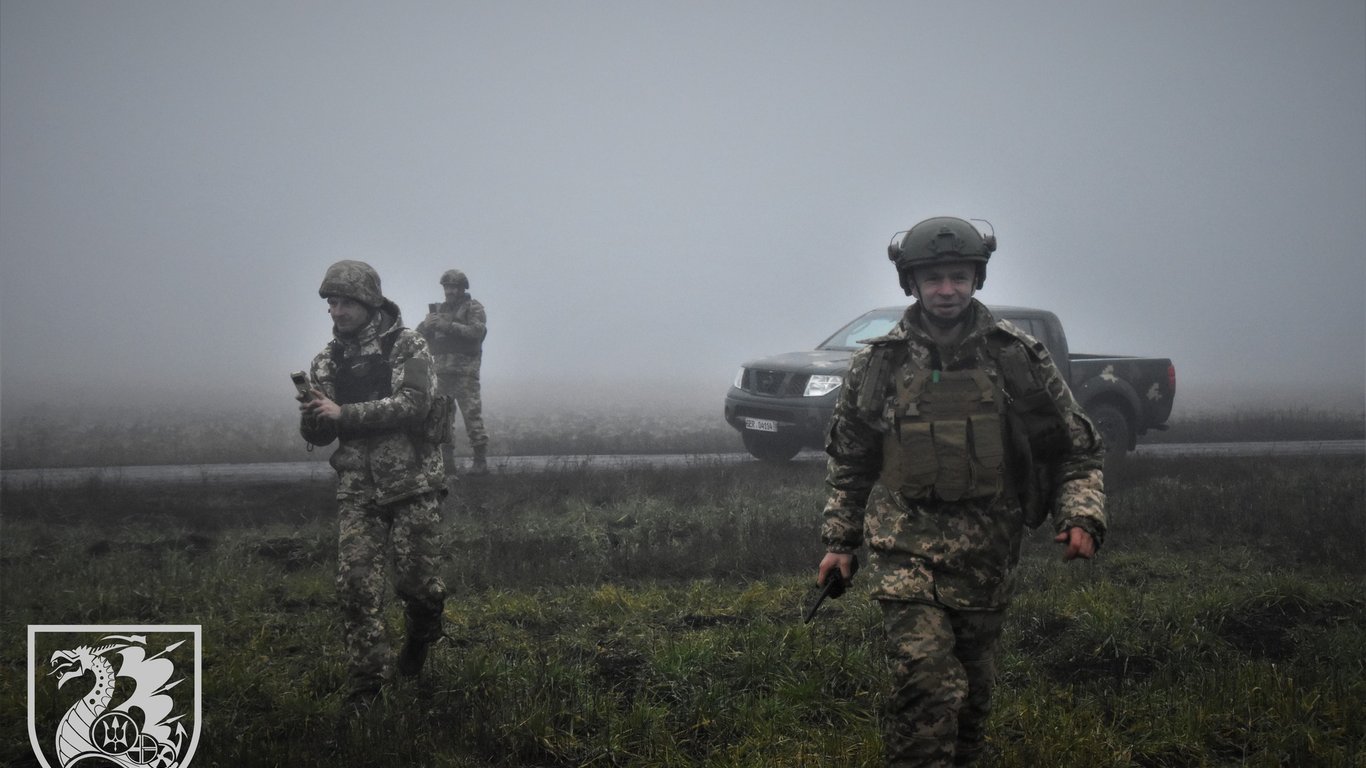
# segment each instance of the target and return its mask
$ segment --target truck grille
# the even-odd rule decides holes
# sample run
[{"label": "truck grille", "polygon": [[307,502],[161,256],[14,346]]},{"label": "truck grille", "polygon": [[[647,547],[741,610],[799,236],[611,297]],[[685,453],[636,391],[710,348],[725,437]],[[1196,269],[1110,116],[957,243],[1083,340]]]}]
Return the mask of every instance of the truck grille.
[{"label": "truck grille", "polygon": [[759,369],[746,369],[742,381],[742,389],[753,394],[773,396],[802,396],[809,377],[805,374]]}]

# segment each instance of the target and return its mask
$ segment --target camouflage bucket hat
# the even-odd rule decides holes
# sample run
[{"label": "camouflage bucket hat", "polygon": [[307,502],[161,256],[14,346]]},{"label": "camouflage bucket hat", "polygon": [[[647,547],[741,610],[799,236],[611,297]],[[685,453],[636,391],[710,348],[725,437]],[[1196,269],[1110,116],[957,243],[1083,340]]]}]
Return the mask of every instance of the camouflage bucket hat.
[{"label": "camouflage bucket hat", "polygon": [[377,308],[386,303],[381,291],[381,282],[378,274],[368,263],[352,260],[343,260],[335,263],[327,269],[318,294],[325,298],[329,296],[342,296],[353,299],[372,308]]},{"label": "camouflage bucket hat", "polygon": [[444,286],[447,285],[453,285],[467,289],[469,288],[469,281],[465,273],[457,269],[450,269],[443,273],[440,279],[440,284]]}]

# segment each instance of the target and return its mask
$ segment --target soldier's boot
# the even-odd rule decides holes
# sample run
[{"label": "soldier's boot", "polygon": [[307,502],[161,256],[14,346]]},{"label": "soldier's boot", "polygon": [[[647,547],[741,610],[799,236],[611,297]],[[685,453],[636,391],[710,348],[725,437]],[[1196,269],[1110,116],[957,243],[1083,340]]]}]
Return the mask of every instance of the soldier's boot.
[{"label": "soldier's boot", "polygon": [[475,474],[487,474],[488,471],[486,457],[486,446],[477,446],[473,448],[473,457],[470,471]]},{"label": "soldier's boot", "polygon": [[406,635],[404,644],[400,650],[396,663],[399,673],[408,677],[416,676],[421,670],[426,660],[429,646],[442,636],[442,617],[441,613],[431,614],[416,614],[409,612],[406,616]]}]

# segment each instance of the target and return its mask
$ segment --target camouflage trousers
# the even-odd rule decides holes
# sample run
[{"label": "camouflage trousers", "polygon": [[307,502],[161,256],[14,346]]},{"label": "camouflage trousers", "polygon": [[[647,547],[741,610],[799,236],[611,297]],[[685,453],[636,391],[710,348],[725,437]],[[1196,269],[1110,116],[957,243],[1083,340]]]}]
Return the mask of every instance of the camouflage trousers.
[{"label": "camouflage trousers", "polygon": [[410,621],[430,625],[443,611],[446,588],[439,574],[441,558],[439,498],[430,493],[385,506],[344,498],[339,508],[339,550],[337,586],[343,621],[344,641],[349,663],[349,686],[352,691],[374,690],[391,676],[391,651],[384,619],[384,607],[387,588],[386,567],[392,554],[395,573],[395,591],[404,604]]},{"label": "camouflage trousers", "polygon": [[881,600],[892,685],[882,716],[886,765],[897,768],[969,765],[980,756],[985,744],[985,724],[989,714],[995,675],[995,659],[1005,611],[960,611],[923,603]]},{"label": "camouflage trousers", "polygon": [[484,449],[489,441],[482,416],[482,405],[480,387],[480,362],[476,360],[472,363],[462,363],[453,369],[438,371],[438,390],[440,394],[452,396],[455,400],[462,418],[470,446],[475,449]]}]

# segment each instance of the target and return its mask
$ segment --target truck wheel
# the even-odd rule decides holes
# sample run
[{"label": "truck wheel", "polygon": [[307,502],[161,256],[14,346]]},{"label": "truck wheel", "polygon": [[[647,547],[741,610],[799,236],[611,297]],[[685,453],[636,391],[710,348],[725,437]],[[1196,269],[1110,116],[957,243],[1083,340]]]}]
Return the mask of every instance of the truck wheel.
[{"label": "truck wheel", "polygon": [[799,441],[789,438],[746,431],[742,433],[742,441],[747,451],[756,458],[762,461],[776,463],[784,463],[789,461],[802,449]]},{"label": "truck wheel", "polygon": [[1115,490],[1123,486],[1131,435],[1129,424],[1122,411],[1112,405],[1099,405],[1089,411],[1090,416],[1100,432],[1106,447],[1106,454],[1103,470],[1107,490]]},{"label": "truck wheel", "polygon": [[1120,455],[1128,452],[1130,448],[1131,434],[1128,422],[1122,411],[1112,405],[1099,405],[1089,410],[1089,414],[1096,425],[1104,441],[1108,453]]}]

